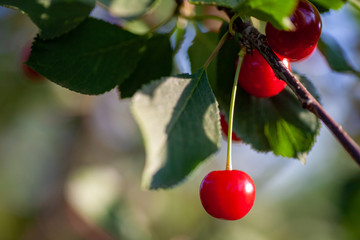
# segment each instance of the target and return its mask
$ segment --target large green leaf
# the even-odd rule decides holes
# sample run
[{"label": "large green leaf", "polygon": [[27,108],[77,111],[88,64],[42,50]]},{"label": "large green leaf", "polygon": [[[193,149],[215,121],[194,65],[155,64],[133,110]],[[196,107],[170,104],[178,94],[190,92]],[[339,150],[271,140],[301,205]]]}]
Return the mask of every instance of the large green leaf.
[{"label": "large green leaf", "polygon": [[64,36],[51,40],[44,40],[40,38],[36,38],[32,48],[32,52],[27,64],[32,68],[50,80],[62,86],[74,91],[86,94],[100,94],[110,90],[118,84],[121,84],[135,69],[142,55],[146,49],[146,37],[135,35],[122,29],[119,27],[97,19],[90,18],[77,28]]},{"label": "large green leaf", "polygon": [[146,85],[139,91],[134,96],[132,100],[132,111],[142,133],[145,145],[146,153],[146,163],[143,176],[143,187],[154,189],[161,188],[168,188],[180,182],[199,164],[219,149],[221,136],[220,134],[219,115],[217,103],[209,85],[204,68],[193,75],[183,75],[172,77],[164,78]]},{"label": "large green leaf", "polygon": [[[258,98],[251,96],[239,87],[238,89],[235,106],[234,129],[237,135],[246,143],[250,144],[253,149],[267,152],[271,151],[276,155],[292,158],[297,158],[304,162],[306,155],[311,149],[320,128],[320,124],[317,118],[310,112],[302,108],[296,96],[287,88],[278,95],[271,98]],[[235,73],[234,67],[237,57],[238,47],[235,42],[229,40],[220,51],[217,62],[217,80],[214,90],[222,112],[224,112],[227,117],[230,103],[231,88]],[[315,89],[310,82],[303,77],[299,78],[310,92],[317,96]]]},{"label": "large green leaf", "polygon": [[173,52],[170,43],[169,35],[162,35],[158,34],[160,35],[155,35],[147,41],[147,45],[146,50],[142,56],[136,68],[133,72],[119,87],[121,93],[121,97],[131,97],[142,85],[147,83],[153,80],[158,79],[164,76],[169,76],[171,72],[173,64]]},{"label": "large green leaf", "polygon": [[[315,141],[315,138],[319,131],[320,123],[316,116],[307,110],[303,109],[297,98],[288,87],[277,96],[270,98],[255,98],[240,89],[237,95],[236,104],[236,108],[234,124],[234,129],[240,138],[252,145],[253,148],[260,151],[271,151],[276,155],[292,158],[296,158],[305,163],[307,154],[311,149]],[[314,89],[310,82],[301,76],[302,83],[311,91]],[[314,93],[315,97],[318,94]]]},{"label": "large green leaf", "polygon": [[231,8],[237,13],[242,15],[253,16],[261,20],[271,22],[275,26],[281,29],[288,29],[292,26],[288,17],[289,17],[295,8],[298,0],[276,0],[278,1],[270,0],[190,0],[191,3],[198,4],[203,4],[220,6],[224,7]]},{"label": "large green leaf", "polygon": [[28,14],[31,19],[38,27],[40,31],[39,33],[41,38],[48,39],[57,37],[66,33],[78,26],[83,21],[86,19],[95,5],[95,0],[0,0],[0,5],[6,6],[20,10]]},{"label": "large green leaf", "polygon": [[137,17],[145,13],[157,0],[130,0],[132,1],[126,0],[98,0],[102,3],[106,6],[107,6],[109,10],[113,15],[121,17],[128,18]]},{"label": "large green leaf", "polygon": [[354,69],[354,68],[349,62],[344,51],[336,40],[335,38],[328,34],[322,33],[322,34],[318,42],[318,47],[321,52],[327,61],[329,65],[334,71],[341,72],[350,72],[360,76],[360,72]]}]

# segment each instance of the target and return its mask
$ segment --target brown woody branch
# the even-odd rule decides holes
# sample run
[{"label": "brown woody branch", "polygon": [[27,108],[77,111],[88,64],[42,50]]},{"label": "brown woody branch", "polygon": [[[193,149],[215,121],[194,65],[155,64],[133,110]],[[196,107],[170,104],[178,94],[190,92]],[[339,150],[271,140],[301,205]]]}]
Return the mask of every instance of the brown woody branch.
[{"label": "brown woody branch", "polygon": [[[234,22],[233,29],[241,35],[241,39],[246,45],[258,50],[260,53],[266,60],[272,68],[278,78],[286,82],[298,98],[304,108],[309,110],[319,118],[323,122],[360,167],[360,147],[347,133],[325,110],[322,106],[301,83],[285,66],[282,61],[278,58],[269,46],[267,42],[266,37],[250,24],[242,21],[239,17]],[[228,16],[232,17],[232,14],[228,12]]]}]

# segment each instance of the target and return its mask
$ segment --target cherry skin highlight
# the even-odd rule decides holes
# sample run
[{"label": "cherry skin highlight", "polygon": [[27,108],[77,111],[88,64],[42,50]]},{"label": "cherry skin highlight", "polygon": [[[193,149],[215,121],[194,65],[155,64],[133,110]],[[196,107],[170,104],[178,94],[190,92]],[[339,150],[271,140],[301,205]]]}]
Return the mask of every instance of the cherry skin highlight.
[{"label": "cherry skin highlight", "polygon": [[274,52],[283,57],[288,58],[292,61],[298,61],[310,56],[316,47],[321,33],[322,23],[320,13],[314,5],[308,1],[304,0],[300,0],[294,12],[290,17],[290,19],[295,27],[295,31],[285,31],[277,29],[271,24],[267,23],[265,30],[268,43]]},{"label": "cherry skin highlight", "polygon": [[[225,118],[225,117],[221,112],[220,115],[220,119],[221,127],[223,134],[223,135],[227,137],[228,135],[228,123]],[[235,142],[240,142],[242,141],[241,138],[238,137],[234,131],[232,133],[232,140]]]},{"label": "cherry skin highlight", "polygon": [[[251,54],[247,53],[244,58],[242,64],[239,75],[238,82],[241,87],[247,92],[251,95],[260,98],[266,98],[274,96],[278,94],[285,88],[286,84],[284,81],[278,79],[270,66],[262,56],[257,50],[253,50]],[[290,64],[288,59],[280,57],[286,67],[290,70]]]},{"label": "cherry skin highlight", "polygon": [[238,220],[245,216],[251,209],[254,203],[255,197],[255,186],[253,181],[249,175],[242,171],[236,170],[224,170],[220,171],[213,171],[206,175],[201,184],[200,189],[200,198],[203,206],[207,213],[216,218],[228,220]]}]

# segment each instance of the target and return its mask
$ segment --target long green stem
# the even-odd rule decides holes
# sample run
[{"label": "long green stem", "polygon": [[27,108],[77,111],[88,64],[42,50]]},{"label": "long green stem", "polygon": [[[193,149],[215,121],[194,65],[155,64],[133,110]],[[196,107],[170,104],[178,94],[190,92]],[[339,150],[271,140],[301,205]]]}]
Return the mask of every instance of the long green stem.
[{"label": "long green stem", "polygon": [[232,89],[230,105],[229,114],[228,126],[228,130],[227,143],[228,141],[227,149],[227,153],[226,170],[232,170],[232,161],[231,157],[232,147],[232,141],[233,123],[234,111],[236,95],[238,80],[243,58],[244,58],[246,52],[246,48],[242,48],[239,54],[239,60],[237,66]]}]

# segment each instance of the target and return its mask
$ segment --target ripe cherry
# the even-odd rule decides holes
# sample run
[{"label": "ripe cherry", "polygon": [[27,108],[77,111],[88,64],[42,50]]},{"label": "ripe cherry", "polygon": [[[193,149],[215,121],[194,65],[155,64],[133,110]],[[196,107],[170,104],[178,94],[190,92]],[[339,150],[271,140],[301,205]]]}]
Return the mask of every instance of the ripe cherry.
[{"label": "ripe cherry", "polygon": [[253,181],[249,175],[242,171],[236,170],[224,170],[220,171],[211,171],[203,180],[200,187],[200,198],[203,206],[207,213],[216,218],[228,220],[237,220],[245,216],[253,206],[255,198],[255,186]]},{"label": "ripe cherry", "polygon": [[[265,98],[274,96],[278,94],[285,88],[286,84],[284,81],[278,79],[270,66],[257,50],[253,50],[251,54],[247,53],[244,58],[242,64],[239,75],[238,81],[240,85],[245,91],[254,96],[260,98]],[[279,57],[287,68],[290,69],[290,64],[288,59]]]},{"label": "ripe cherry", "polygon": [[288,58],[292,61],[296,61],[301,60],[309,56],[315,49],[321,33],[322,25],[320,14],[316,7],[308,1],[304,0],[300,0],[294,12],[290,17],[290,19],[295,27],[295,31],[285,31],[277,29],[268,22],[265,30],[268,43],[275,53],[283,57]]},{"label": "ripe cherry", "polygon": [[[220,118],[221,128],[224,135],[225,136],[227,137],[228,135],[228,124],[226,120],[224,115],[221,112],[220,114]],[[234,131],[232,133],[232,140],[236,142],[240,142],[242,141],[241,138],[238,137]]]},{"label": "ripe cherry", "polygon": [[36,81],[40,81],[44,79],[44,77],[42,76],[27,65],[24,63],[27,62],[31,52],[31,43],[27,43],[23,48],[21,54],[21,65],[23,73],[31,80]]}]

